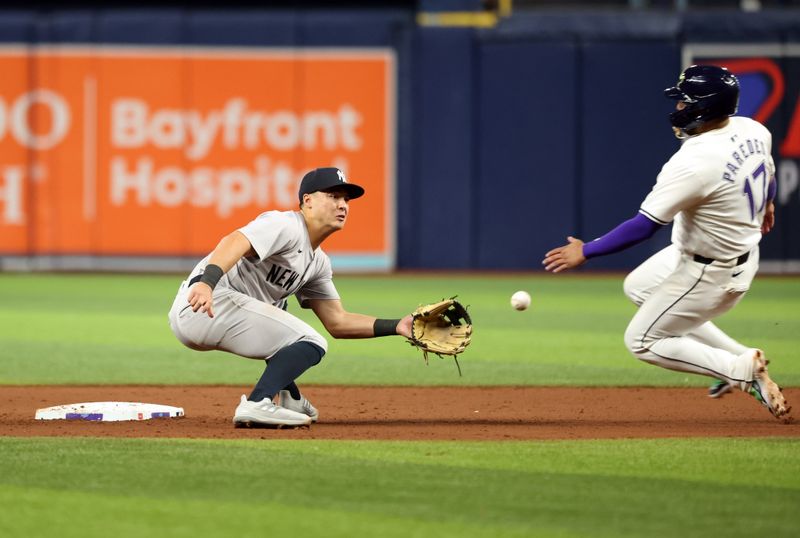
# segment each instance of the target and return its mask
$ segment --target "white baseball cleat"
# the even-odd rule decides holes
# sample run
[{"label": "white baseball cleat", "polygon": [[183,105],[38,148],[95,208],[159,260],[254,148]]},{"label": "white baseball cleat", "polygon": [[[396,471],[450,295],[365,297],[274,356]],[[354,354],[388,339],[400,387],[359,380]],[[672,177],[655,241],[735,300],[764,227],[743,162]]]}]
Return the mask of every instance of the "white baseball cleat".
[{"label": "white baseball cleat", "polygon": [[233,422],[236,427],[254,427],[273,426],[279,428],[285,426],[297,426],[310,425],[311,421],[310,417],[300,413],[275,405],[270,398],[265,398],[259,402],[249,401],[243,394],[240,403],[237,407],[234,414]]},{"label": "white baseball cleat", "polygon": [[751,385],[749,392],[777,418],[779,418],[789,413],[791,408],[783,395],[779,386],[772,380],[768,374],[767,367],[768,361],[761,350],[756,350],[753,356],[754,366],[754,380]]},{"label": "white baseball cleat", "polygon": [[301,400],[294,400],[288,390],[282,390],[279,392],[280,400],[280,405],[284,408],[310,417],[312,422],[317,422],[319,415],[317,410],[306,398],[301,395]]}]

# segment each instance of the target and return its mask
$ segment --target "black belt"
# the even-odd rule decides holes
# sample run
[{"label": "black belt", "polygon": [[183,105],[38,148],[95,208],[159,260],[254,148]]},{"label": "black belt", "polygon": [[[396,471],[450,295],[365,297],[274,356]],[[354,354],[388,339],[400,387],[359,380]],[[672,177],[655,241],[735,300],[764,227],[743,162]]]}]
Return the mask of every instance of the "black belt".
[{"label": "black belt", "polygon": [[[693,259],[696,262],[707,265],[717,260],[710,258],[705,257],[698,254],[694,254]],[[749,258],[750,253],[748,252],[737,258],[735,266],[743,265]]]},{"label": "black belt", "polygon": [[188,285],[187,288],[200,281],[203,275],[203,273],[197,275],[191,279],[190,280]]}]

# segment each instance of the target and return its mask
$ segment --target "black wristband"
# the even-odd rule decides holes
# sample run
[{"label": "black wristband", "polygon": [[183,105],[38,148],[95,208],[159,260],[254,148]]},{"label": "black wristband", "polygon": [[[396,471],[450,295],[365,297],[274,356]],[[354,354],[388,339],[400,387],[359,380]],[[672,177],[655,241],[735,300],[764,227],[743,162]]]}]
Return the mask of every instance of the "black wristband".
[{"label": "black wristband", "polygon": [[224,274],[222,268],[217,265],[213,264],[206,265],[206,267],[199,281],[206,284],[213,290],[218,282]]},{"label": "black wristband", "polygon": [[373,326],[374,334],[375,337],[389,336],[398,334],[396,329],[398,324],[401,320],[399,319],[376,319]]}]

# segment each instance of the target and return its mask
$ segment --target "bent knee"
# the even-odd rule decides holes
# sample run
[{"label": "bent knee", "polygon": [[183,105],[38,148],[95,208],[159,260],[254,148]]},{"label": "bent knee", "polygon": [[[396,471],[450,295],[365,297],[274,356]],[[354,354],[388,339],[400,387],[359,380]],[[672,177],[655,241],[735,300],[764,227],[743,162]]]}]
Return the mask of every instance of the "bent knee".
[{"label": "bent knee", "polygon": [[638,306],[644,302],[645,294],[643,293],[640,279],[635,276],[635,273],[630,273],[625,279],[623,285],[623,290],[625,294],[632,302]]},{"label": "bent knee", "polygon": [[647,351],[644,335],[639,328],[631,324],[626,330],[624,336],[624,342],[627,349],[636,357],[642,359],[642,355]]},{"label": "bent knee", "polygon": [[328,350],[328,345],[327,340],[318,333],[314,332],[309,334],[302,338],[303,341],[306,341],[315,345],[322,349],[324,355]]}]

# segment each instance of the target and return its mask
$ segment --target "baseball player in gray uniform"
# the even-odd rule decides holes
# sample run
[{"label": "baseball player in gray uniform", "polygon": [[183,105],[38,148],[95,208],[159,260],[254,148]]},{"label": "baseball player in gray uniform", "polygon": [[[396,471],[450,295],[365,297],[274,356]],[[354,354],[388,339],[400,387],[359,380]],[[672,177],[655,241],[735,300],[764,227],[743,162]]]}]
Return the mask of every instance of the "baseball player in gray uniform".
[{"label": "baseball player in gray uniform", "polygon": [[637,358],[664,368],[715,377],[722,382],[712,388],[712,397],[730,386],[750,393],[777,418],[787,414],[790,408],[777,384],[769,376],[764,351],[742,346],[709,321],[733,308],[745,295],[758,268],[760,238],[771,230],[774,223],[775,184],[771,134],[763,125],[746,117],[732,117],[738,108],[739,81],[724,68],[708,65],[687,67],[675,85],[664,92],[678,103],[670,118],[676,136],[684,141],[678,151],[666,162],[636,215],[589,244],[570,236],[567,244],[547,252],[543,261],[546,270],[556,273],[579,266],[590,258],[620,251],[651,237],[656,231],[673,221],[672,244],[645,261],[625,279],[624,292],[639,306],[625,333],[625,344]]},{"label": "baseball player in gray uniform", "polygon": [[311,309],[334,338],[366,338],[399,334],[407,337],[411,336],[411,315],[398,319],[382,319],[346,311],[334,286],[330,259],[320,246],[330,235],[344,227],[352,200],[365,194],[363,188],[348,181],[338,168],[318,168],[304,175],[299,188],[300,211],[268,211],[223,238],[212,252],[199,262],[180,287],[169,314],[170,327],[178,339],[189,348],[202,351],[219,350],[267,362],[267,367],[249,397],[242,396],[233,418],[235,426],[296,426],[309,424],[318,420],[318,411],[300,392],[294,380],[320,361],[327,350],[327,342],[316,330],[287,311],[287,299],[294,294],[302,307]]}]

